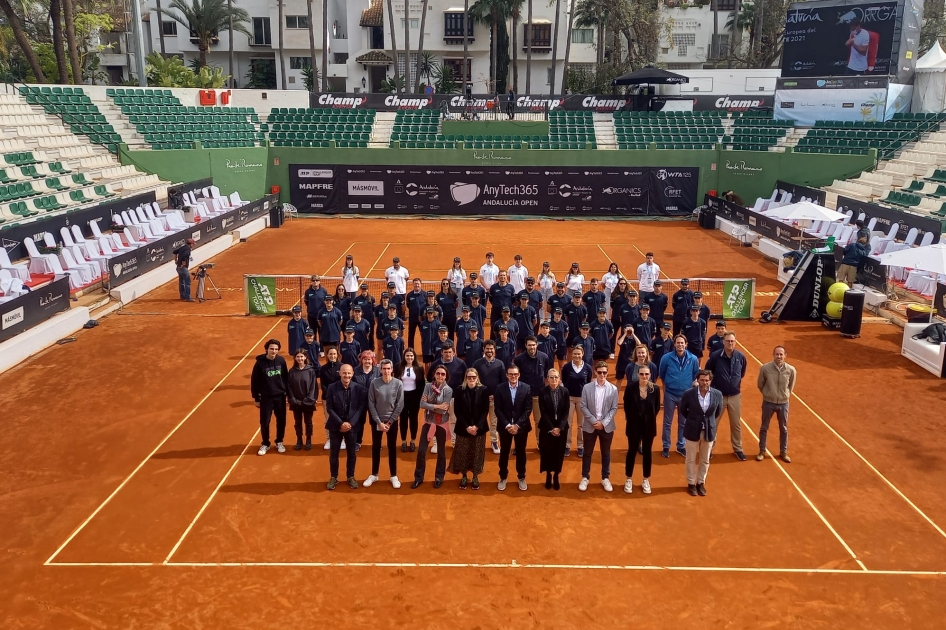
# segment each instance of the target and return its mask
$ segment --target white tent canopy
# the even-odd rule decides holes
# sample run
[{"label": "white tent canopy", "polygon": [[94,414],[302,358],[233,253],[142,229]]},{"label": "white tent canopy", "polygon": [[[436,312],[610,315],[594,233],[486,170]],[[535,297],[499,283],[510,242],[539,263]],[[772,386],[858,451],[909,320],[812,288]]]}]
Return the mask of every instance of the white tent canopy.
[{"label": "white tent canopy", "polygon": [[939,112],[946,109],[946,54],[937,40],[931,49],[917,61],[912,107],[912,112]]},{"label": "white tent canopy", "polygon": [[822,221],[836,221],[844,219],[847,215],[830,209],[825,208],[809,201],[804,201],[783,206],[770,210],[765,213],[770,216],[782,219],[799,221],[803,220]]}]

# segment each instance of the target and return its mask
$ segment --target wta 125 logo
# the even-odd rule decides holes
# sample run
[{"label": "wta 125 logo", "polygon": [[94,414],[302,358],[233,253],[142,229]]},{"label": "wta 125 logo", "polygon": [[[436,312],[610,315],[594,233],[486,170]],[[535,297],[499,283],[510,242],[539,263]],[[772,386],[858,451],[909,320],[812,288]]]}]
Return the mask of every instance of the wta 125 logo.
[{"label": "wta 125 logo", "polygon": [[665,181],[669,179],[688,178],[692,178],[692,172],[688,171],[677,171],[665,169],[659,169],[656,173],[657,180]]}]

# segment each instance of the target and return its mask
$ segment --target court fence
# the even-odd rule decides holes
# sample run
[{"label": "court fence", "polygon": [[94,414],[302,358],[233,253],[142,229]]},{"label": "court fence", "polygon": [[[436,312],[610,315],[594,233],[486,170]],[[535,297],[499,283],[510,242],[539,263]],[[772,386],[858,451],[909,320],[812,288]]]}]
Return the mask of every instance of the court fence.
[{"label": "court fence", "polygon": [[[255,274],[244,274],[245,314],[250,315],[283,315],[288,313],[295,304],[305,307],[304,294],[311,284],[311,275],[305,274],[275,275]],[[734,319],[751,319],[753,314],[756,278],[708,278],[690,277],[690,290],[702,293],[704,302],[710,309],[713,318]],[[378,304],[382,292],[387,291],[387,281],[382,278],[362,278],[361,283],[367,284],[369,293]],[[322,287],[333,296],[342,279],[336,276],[321,276]],[[680,289],[680,279],[664,279],[663,288],[670,301],[675,292]],[[440,281],[422,281],[422,290],[440,292]],[[638,291],[638,281],[628,280],[628,285]],[[671,307],[667,308],[666,319],[670,317]],[[584,290],[588,290],[589,284],[585,283]]]}]

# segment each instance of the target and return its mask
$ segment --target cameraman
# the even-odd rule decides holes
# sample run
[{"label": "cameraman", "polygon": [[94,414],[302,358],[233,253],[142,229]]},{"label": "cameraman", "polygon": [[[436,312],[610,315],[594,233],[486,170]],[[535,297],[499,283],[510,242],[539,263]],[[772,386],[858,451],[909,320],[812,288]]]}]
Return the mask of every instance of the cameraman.
[{"label": "cameraman", "polygon": [[179,278],[179,285],[180,299],[184,301],[192,302],[196,301],[190,296],[191,288],[191,280],[188,269],[191,258],[191,246],[195,244],[193,238],[188,238],[184,245],[172,252],[176,257],[176,265]]}]

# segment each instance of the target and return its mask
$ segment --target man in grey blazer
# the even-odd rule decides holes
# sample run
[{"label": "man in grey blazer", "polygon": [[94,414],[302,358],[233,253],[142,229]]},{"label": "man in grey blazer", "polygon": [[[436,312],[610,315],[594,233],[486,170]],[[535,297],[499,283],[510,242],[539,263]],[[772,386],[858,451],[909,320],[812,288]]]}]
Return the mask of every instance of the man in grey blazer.
[{"label": "man in grey blazer", "polygon": [[686,446],[686,470],[688,493],[692,496],[706,496],[705,481],[710,462],[710,457],[716,437],[718,421],[723,411],[722,392],[711,387],[713,375],[711,371],[702,369],[697,374],[697,386],[686,391],[680,399],[680,416],[685,418],[684,435]]},{"label": "man in grey blazer", "polygon": [[579,491],[586,491],[589,484],[591,462],[596,442],[600,440],[601,448],[602,484],[605,491],[612,492],[613,488],[609,479],[610,469],[610,452],[615,426],[614,420],[618,407],[618,388],[607,381],[608,367],[606,361],[597,361],[594,366],[595,380],[583,386],[580,405],[583,415],[582,429],[584,438],[584,452],[582,460],[582,479],[579,485]]}]

